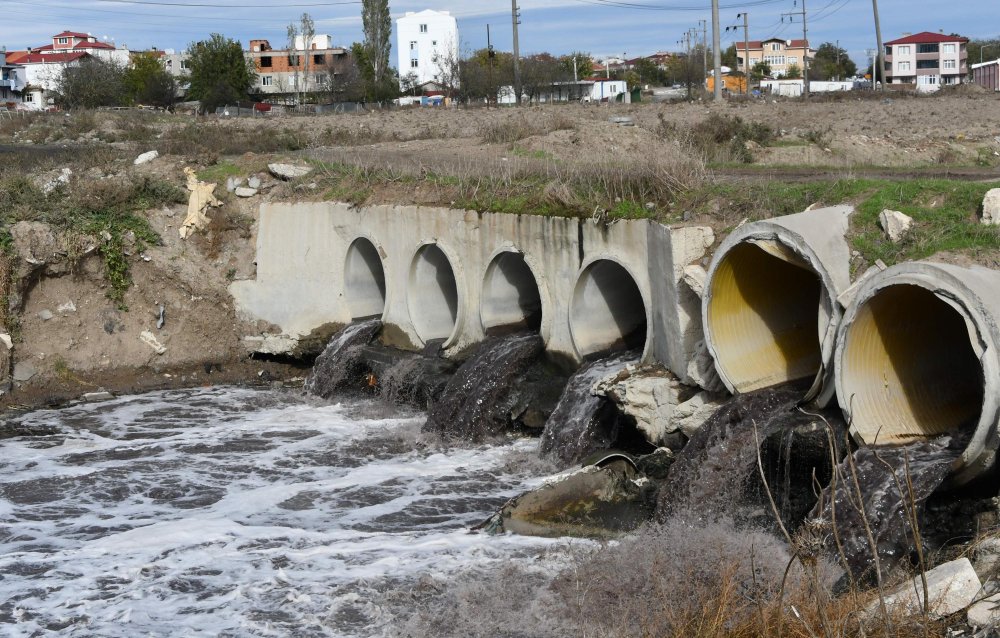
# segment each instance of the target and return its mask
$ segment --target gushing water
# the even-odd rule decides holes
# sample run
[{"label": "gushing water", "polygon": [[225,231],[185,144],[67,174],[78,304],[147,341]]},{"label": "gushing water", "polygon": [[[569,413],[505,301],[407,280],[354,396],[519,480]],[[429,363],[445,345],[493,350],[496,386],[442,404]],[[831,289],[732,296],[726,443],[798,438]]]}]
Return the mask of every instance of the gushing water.
[{"label": "gushing water", "polygon": [[376,318],[350,324],[331,338],[324,350],[317,358],[305,386],[306,391],[317,396],[330,399],[346,388],[361,381],[363,365],[362,348],[371,341],[381,328],[382,322]]},{"label": "gushing water", "polygon": [[67,636],[211,635],[216,636],[370,636],[388,633],[401,622],[383,607],[383,595],[394,594],[395,606],[421,577],[445,578],[463,568],[533,561],[555,541],[515,536],[490,537],[466,531],[510,497],[539,483],[523,467],[534,451],[530,441],[443,450],[418,432],[424,415],[398,412],[369,401],[324,406],[289,394],[244,389],[220,388],[155,393],[25,415],[18,420],[23,426],[54,428],[56,435],[0,440],[0,635],[33,636],[55,632]]},{"label": "gushing water", "polygon": [[610,447],[615,443],[618,432],[617,422],[613,417],[614,407],[606,398],[595,395],[593,391],[596,382],[638,361],[640,356],[636,351],[627,351],[584,364],[570,379],[555,409],[544,426],[540,447],[542,453],[568,465],[579,461],[594,452]]}]

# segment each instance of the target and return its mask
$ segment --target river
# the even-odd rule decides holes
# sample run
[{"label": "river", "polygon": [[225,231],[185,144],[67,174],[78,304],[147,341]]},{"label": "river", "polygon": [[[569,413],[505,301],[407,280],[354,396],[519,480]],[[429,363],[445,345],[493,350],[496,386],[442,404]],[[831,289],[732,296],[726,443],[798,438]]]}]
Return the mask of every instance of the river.
[{"label": "river", "polygon": [[537,440],[515,439],[492,444],[451,446],[419,432],[426,415],[369,401],[322,402],[291,391],[223,387],[151,393],[18,416],[21,426],[52,429],[55,434],[0,440],[0,634],[16,637],[57,634],[63,636],[393,636],[408,611],[398,601],[423,579],[519,563],[527,569],[554,570],[561,551],[573,551],[569,541],[511,536],[494,537],[468,531],[510,497],[541,482],[547,468],[537,459]]}]

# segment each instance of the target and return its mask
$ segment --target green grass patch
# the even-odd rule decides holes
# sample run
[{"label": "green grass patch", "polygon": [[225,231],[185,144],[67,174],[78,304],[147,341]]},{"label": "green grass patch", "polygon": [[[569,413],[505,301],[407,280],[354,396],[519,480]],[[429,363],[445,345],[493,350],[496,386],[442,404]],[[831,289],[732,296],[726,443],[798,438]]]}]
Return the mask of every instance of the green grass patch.
[{"label": "green grass patch", "polygon": [[241,167],[231,162],[223,161],[197,171],[197,176],[199,180],[207,182],[216,183],[224,185],[225,181],[230,177],[240,176],[245,172]]}]

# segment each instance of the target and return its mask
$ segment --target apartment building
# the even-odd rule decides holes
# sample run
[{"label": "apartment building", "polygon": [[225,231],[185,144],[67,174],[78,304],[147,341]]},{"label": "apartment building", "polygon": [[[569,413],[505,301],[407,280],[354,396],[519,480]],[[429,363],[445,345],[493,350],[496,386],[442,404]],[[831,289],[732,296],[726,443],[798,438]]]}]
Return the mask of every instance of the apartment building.
[{"label": "apartment building", "polygon": [[425,10],[420,12],[408,12],[396,21],[398,68],[402,86],[408,84],[407,75],[419,87],[424,87],[430,83],[440,85],[448,71],[450,64],[457,60],[459,40],[457,21],[448,11]]},{"label": "apartment building", "polygon": [[24,69],[19,65],[12,64],[8,63],[6,56],[6,51],[0,50],[0,105],[9,108],[13,108],[22,102],[22,93],[26,86],[26,77]]},{"label": "apartment building", "polygon": [[291,48],[274,49],[266,39],[250,40],[250,50],[245,54],[253,63],[258,74],[257,90],[271,101],[290,101],[300,94],[313,94],[328,91],[342,71],[350,53],[345,47],[334,46],[332,36],[323,34],[307,38],[301,35],[295,37]]},{"label": "apartment building", "polygon": [[910,35],[885,43],[885,75],[887,84],[915,84],[918,91],[936,91],[942,86],[961,84],[968,73],[967,58],[967,48],[968,39],[957,35],[946,35],[942,33],[924,32]]},{"label": "apartment building", "polygon": [[772,38],[767,40],[746,42],[742,41],[736,42],[737,64],[738,70],[744,73],[749,73],[757,63],[764,61],[770,66],[772,77],[784,77],[793,65],[802,70],[804,66],[806,57],[812,59],[815,55],[815,50],[810,48],[807,40],[785,40],[777,38]]}]

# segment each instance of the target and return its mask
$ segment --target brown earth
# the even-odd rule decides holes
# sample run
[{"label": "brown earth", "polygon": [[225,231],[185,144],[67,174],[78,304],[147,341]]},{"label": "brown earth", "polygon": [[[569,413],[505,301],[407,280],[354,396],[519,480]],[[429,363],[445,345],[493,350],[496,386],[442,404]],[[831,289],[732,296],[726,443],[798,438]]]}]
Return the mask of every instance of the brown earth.
[{"label": "brown earth", "polygon": [[[266,162],[281,158],[313,158],[421,174],[500,177],[532,174],[557,181],[573,171],[590,170],[602,175],[645,164],[664,165],[671,179],[808,179],[818,176],[847,177],[869,172],[898,177],[957,174],[967,179],[996,179],[1000,155],[1000,98],[991,94],[956,94],[927,97],[859,98],[848,95],[813,102],[757,100],[745,102],[614,105],[560,105],[499,110],[467,109],[411,109],[355,115],[283,116],[215,122],[186,116],[98,114],[94,131],[74,131],[71,139],[57,137],[71,125],[66,119],[41,119],[0,131],[14,145],[0,150],[15,154],[110,138],[116,176],[152,175],[182,186],[184,165],[212,171],[224,164],[241,179],[257,173],[269,187],[253,198],[240,199],[218,188],[226,206],[211,211],[212,225],[186,241],[177,235],[186,207],[176,204],[144,213],[164,244],[131,251],[132,281],[121,311],[110,299],[102,260],[75,239],[41,223],[17,232],[13,260],[16,326],[0,326],[16,339],[13,354],[0,343],[0,381],[15,364],[29,363],[36,373],[0,396],[0,406],[50,403],[102,388],[121,391],[244,380],[301,376],[299,367],[248,360],[242,338],[268,330],[266,326],[248,325],[237,316],[227,289],[230,280],[253,278],[257,212],[261,201],[330,197],[312,183],[322,181],[324,168],[298,183],[277,182],[266,174]],[[716,113],[765,124],[777,133],[772,145],[753,148],[754,165],[705,167],[702,159],[678,137]],[[445,181],[433,188],[411,182],[372,184],[371,201],[449,205],[456,189]],[[168,152],[169,141],[197,121],[205,130],[204,140],[195,132],[191,146]],[[132,168],[132,158],[151,148],[165,148],[158,160]],[[76,169],[70,187],[107,176]],[[244,145],[221,154],[210,146],[237,139]],[[140,337],[147,331],[166,349],[160,355]],[[284,149],[272,142],[280,135],[295,139]],[[608,119],[627,116],[634,126],[622,126]],[[156,328],[161,305],[166,323]]]}]

